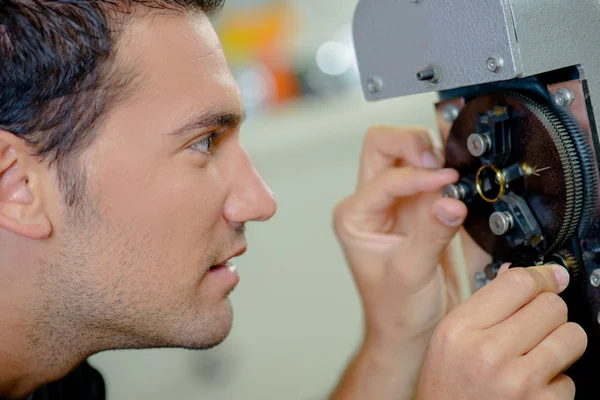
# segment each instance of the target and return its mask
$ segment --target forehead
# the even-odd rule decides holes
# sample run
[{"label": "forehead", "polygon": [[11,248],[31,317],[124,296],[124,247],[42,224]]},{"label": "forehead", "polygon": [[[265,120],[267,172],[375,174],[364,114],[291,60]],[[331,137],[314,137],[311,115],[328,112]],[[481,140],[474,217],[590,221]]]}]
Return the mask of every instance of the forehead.
[{"label": "forehead", "polygon": [[171,11],[159,11],[138,17],[124,29],[120,37],[117,52],[117,64],[125,64],[138,76],[130,106],[132,112],[143,111],[151,117],[151,113],[161,111],[159,115],[163,118],[168,115],[172,115],[173,121],[165,120],[165,127],[170,127],[186,113],[196,112],[203,108],[217,108],[232,112],[239,112],[242,107],[239,89],[230,71],[219,40],[210,20],[204,13],[186,13]]}]

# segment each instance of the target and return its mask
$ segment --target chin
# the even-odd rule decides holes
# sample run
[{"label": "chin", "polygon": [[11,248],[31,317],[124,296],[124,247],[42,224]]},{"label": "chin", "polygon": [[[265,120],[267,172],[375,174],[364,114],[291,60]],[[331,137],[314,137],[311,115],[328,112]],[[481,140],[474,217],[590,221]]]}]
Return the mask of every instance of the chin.
[{"label": "chin", "polygon": [[[224,301],[208,315],[206,313],[194,324],[190,324],[188,320],[181,323],[188,325],[187,333],[186,337],[181,337],[181,331],[179,334],[182,344],[180,347],[196,350],[210,349],[222,343],[228,336],[232,328],[233,316],[232,307],[229,299]],[[174,332],[176,336],[179,333]]]}]

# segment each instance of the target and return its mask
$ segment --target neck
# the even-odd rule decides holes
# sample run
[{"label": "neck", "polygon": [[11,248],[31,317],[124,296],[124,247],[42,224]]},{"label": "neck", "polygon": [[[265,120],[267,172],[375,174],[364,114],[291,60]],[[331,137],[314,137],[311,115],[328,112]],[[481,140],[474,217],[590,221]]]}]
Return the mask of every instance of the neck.
[{"label": "neck", "polygon": [[[28,320],[26,316],[32,315],[21,305],[28,304],[14,298],[9,298],[9,292],[4,291],[0,296],[0,314],[2,318],[0,322],[0,398],[15,399],[23,399],[45,384],[60,379],[68,374],[88,356],[73,344],[80,342],[75,338],[65,336],[64,333],[44,324],[34,324],[35,319]],[[70,341],[69,345],[64,345],[65,341]]]},{"label": "neck", "polygon": [[18,357],[13,353],[6,353],[5,348],[8,343],[2,342],[3,348],[0,352],[0,358],[3,362],[0,366],[0,398],[5,399],[24,399],[38,388],[49,382],[61,378],[55,371],[48,370],[39,365],[36,365],[32,362],[23,361],[22,357]]}]

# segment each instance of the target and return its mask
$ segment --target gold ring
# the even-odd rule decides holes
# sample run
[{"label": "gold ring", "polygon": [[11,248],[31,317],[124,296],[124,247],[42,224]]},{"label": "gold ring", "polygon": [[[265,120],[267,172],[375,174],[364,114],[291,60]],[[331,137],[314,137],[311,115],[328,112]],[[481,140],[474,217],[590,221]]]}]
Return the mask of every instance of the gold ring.
[{"label": "gold ring", "polygon": [[[478,171],[476,177],[476,188],[479,194],[484,201],[491,203],[496,202],[499,198],[503,196],[505,192],[505,177],[501,170],[492,165],[488,166],[483,165]],[[487,168],[492,169],[496,174],[500,187],[499,192],[496,198],[492,199],[487,198],[483,193],[482,184],[480,180],[480,173]]]}]

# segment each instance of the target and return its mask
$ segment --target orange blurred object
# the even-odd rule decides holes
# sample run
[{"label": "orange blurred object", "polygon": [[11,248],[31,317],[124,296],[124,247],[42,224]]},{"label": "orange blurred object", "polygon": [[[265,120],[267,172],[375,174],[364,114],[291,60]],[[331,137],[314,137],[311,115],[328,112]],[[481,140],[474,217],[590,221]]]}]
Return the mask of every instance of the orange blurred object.
[{"label": "orange blurred object", "polygon": [[267,68],[272,75],[269,79],[274,82],[276,90],[271,96],[276,104],[300,96],[300,85],[293,64],[290,43],[296,31],[296,15],[292,6],[277,2],[272,4],[258,5],[254,7],[236,8],[224,12],[218,22],[217,29],[225,53],[231,66],[251,66],[255,63]]}]

